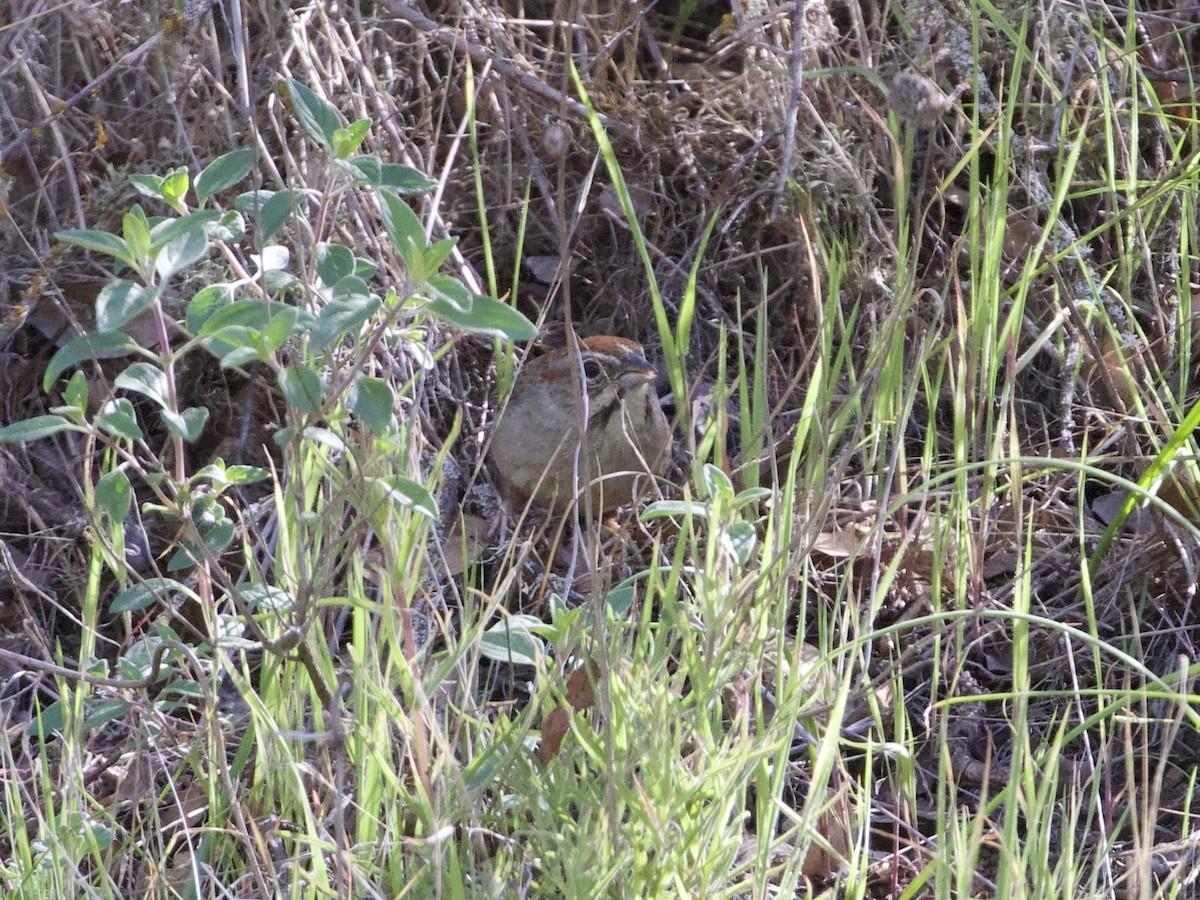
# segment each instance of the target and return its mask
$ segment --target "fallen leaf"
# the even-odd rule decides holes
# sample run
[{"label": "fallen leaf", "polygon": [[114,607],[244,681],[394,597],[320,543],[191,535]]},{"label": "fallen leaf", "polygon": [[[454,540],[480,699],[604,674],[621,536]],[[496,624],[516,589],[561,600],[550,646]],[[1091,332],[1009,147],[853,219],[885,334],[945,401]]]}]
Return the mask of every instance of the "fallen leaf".
[{"label": "fallen leaf", "polygon": [[567,677],[565,694],[567,705],[559,705],[546,716],[542,728],[542,739],[538,749],[538,758],[545,765],[558,754],[570,724],[570,710],[582,711],[592,707],[595,702],[594,685],[600,675],[598,666],[593,661],[577,668]]}]

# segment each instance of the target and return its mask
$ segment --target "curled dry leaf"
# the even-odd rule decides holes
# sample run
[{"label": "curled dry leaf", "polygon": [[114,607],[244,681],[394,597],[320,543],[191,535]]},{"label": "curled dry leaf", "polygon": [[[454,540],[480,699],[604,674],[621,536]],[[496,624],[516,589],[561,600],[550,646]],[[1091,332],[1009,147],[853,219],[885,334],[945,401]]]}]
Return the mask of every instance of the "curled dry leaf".
[{"label": "curled dry leaf", "polygon": [[594,686],[601,673],[593,661],[576,669],[568,676],[566,684],[566,706],[558,706],[549,713],[544,721],[541,734],[542,739],[538,749],[538,758],[545,766],[557,755],[570,726],[570,710],[582,711],[591,707],[595,703]]},{"label": "curled dry leaf", "polygon": [[445,561],[448,575],[452,578],[458,577],[469,567],[475,564],[483,557],[487,544],[488,523],[480,517],[471,515],[464,515],[451,526],[442,542],[442,554]]},{"label": "curled dry leaf", "polygon": [[813,552],[834,560],[847,559],[852,557],[861,550],[862,536],[856,529],[837,529],[820,533],[813,543]]},{"label": "curled dry leaf", "polygon": [[852,837],[857,828],[853,805],[848,791],[844,788],[837,790],[830,788],[826,804],[817,822],[817,832],[821,840],[814,839],[805,855],[801,868],[805,876],[828,878],[834,876],[848,856]]}]

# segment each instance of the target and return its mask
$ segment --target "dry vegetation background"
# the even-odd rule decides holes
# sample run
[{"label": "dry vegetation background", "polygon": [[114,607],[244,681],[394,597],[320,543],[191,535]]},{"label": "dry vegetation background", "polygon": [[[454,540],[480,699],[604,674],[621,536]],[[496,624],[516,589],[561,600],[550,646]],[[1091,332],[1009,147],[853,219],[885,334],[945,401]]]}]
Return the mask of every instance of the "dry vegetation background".
[{"label": "dry vegetation background", "polygon": [[[698,268],[694,330],[686,364],[695,416],[711,410],[721,348],[731,372],[764,315],[771,454],[758,456],[766,484],[785,464],[807,379],[833,316],[859,378],[834,389],[860,404],[882,377],[880,340],[904,342],[913,402],[903,427],[906,468],[886,473],[862,462],[879,422],[865,421],[832,450],[821,520],[810,531],[810,587],[837,599],[844,561],[869,524],[885,536],[849,576],[863,586],[887,569],[893,588],[875,623],[881,628],[929,611],[934,591],[992,610],[1011,601],[1017,558],[1038,615],[1083,628],[1080,571],[1124,495],[1081,491],[1071,470],[1028,470],[1020,521],[1007,500],[979,509],[969,527],[970,571],[935,570],[928,547],[910,537],[939,530],[931,468],[1005,453],[1051,460],[1105,454],[1107,471],[1137,481],[1170,432],[1157,384],[1184,385],[1183,408],[1195,402],[1190,292],[1195,286],[1195,196],[1186,192],[1131,210],[1113,186],[1173,177],[1194,163],[1166,122],[1194,129],[1190,84],[1200,8],[1163,1],[1130,8],[1087,0],[974,8],[962,2],[535,2],[467,0],[211,4],[12,1],[0,8],[0,426],[42,413],[57,402],[39,386],[50,355],[93,319],[92,302],[111,269],[53,239],[62,228],[115,228],[136,196],[126,176],[186,165],[193,173],[232,147],[255,146],[260,186],[321,185],[323,163],[304,142],[278,86],[284,76],[307,83],[350,119],[371,118],[370,151],[421,170],[440,184],[416,209],[461,243],[449,267],[486,291],[490,253],[497,294],[513,295],[550,345],[561,342],[567,310],[579,333],[633,336],[661,360],[647,278],[566,64],[569,52],[606,127],[650,250],[658,290],[676,313],[710,218],[716,221]],[[87,577],[81,459],[95,448],[63,435],[25,446],[0,445],[0,641],[12,730],[27,723],[32,670],[11,653],[48,661],[78,643],[74,611]],[[1196,656],[1197,547],[1190,532],[1149,511],[1119,537],[1086,586],[1100,615],[1097,631],[1161,674]],[[411,406],[431,449],[464,417],[439,505],[489,525],[496,512],[481,443],[495,408],[491,341],[458,338],[418,387]],[[1002,253],[1000,300],[1023,277],[1027,290],[1021,321],[995,346],[1023,364],[999,384],[974,371],[927,394],[919,354],[940,346],[951,365],[964,346],[977,293],[971,261],[985,250]],[[181,384],[214,414],[190,466],[217,459],[260,463],[281,406],[266,382],[212,365],[190,369]],[[965,791],[1005,781],[1006,705],[987,699],[953,706],[947,730],[914,737],[919,764],[932,767],[948,752]],[[1200,743],[1190,729],[1137,734],[1138,766],[1172,761],[1159,787],[1163,834],[1194,831],[1186,801]],[[971,624],[952,667],[961,698],[1010,687],[1012,638],[1003,619]],[[1029,663],[1039,690],[1095,687],[1063,661],[1092,651],[1060,631],[1032,628]],[[358,252],[396,271],[371,210],[347,203],[336,229]],[[926,626],[902,660],[913,710],[932,701],[924,686],[935,628]],[[1008,194],[984,227],[1006,226],[998,243],[969,218],[982,204],[968,192],[1003,175]],[[1067,138],[1081,143],[1067,202],[1044,230]],[[914,496],[881,525],[874,504],[881,474]],[[1102,98],[1133,94],[1165,115],[1131,123]],[[1184,472],[1163,489],[1174,507],[1194,522],[1193,483]],[[1029,715],[1035,732],[1057,723],[1063,700],[1050,697]],[[734,401],[727,469],[744,465]],[[1113,172],[1112,132],[1140,150]],[[1097,329],[1082,309],[1103,305],[1122,330]],[[954,432],[954,393],[971,398],[966,428]],[[1010,68],[1018,41],[1028,50],[1026,74],[1014,81]],[[673,478],[687,479],[687,436],[681,436]],[[151,533],[146,540],[158,554],[173,535]],[[91,375],[95,392],[112,373],[99,365]],[[951,434],[989,435],[964,449]],[[179,311],[200,280],[169,300]],[[215,256],[197,280],[224,271]],[[1154,214],[1136,231],[1113,227]],[[1113,665],[1113,685],[1136,676]],[[302,256],[304,234],[284,234]]]}]

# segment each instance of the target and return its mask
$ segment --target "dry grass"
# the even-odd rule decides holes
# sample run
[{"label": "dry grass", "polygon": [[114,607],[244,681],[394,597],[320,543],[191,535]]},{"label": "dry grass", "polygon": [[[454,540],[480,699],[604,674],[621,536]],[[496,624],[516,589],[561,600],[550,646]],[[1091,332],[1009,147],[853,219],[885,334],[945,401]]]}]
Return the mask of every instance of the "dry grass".
[{"label": "dry grass", "polygon": [[[1194,786],[1200,755],[1192,670],[1198,553],[1193,310],[1198,232],[1193,12],[1063,4],[758,4],[738,22],[724,4],[400,2],[287,8],[225,4],[182,18],[165,4],[11,3],[0,26],[0,426],[44,413],[61,400],[39,389],[53,351],[94,322],[93,302],[110,269],[53,239],[63,228],[116,228],[136,196],[126,176],[186,165],[193,173],[236,145],[257,150],[256,187],[327,190],[332,176],[277,90],[283,76],[308,84],[351,120],[371,119],[365,150],[424,171],[439,184],[419,209],[435,237],[461,238],[445,267],[478,291],[513,298],[553,346],[565,329],[637,337],[661,359],[651,283],[672,320],[694,316],[682,373],[690,389],[666,498],[704,498],[707,520],[625,517],[620,532],[593,533],[571,569],[533,522],[510,531],[491,486],[485,439],[508,360],[490,343],[430,326],[420,338],[439,358],[428,370],[405,347],[379,350],[378,369],[405,392],[413,477],[438,487],[438,538],[384,548],[346,486],[312,594],[332,692],[302,686],[318,667],[261,649],[225,680],[222,774],[241,848],[190,869],[222,803],[189,784],[194,748],[208,735],[194,706],[164,712],[150,741],[126,717],[44,746],[24,731],[39,701],[68,700],[61,671],[90,639],[112,661],[158,620],[202,649],[217,610],[159,609],[142,622],[101,614],[95,635],[80,634],[82,597],[112,599],[119,579],[96,573],[81,459],[101,467],[102,449],[74,434],[0,450],[0,641],[8,751],[2,882],[18,891],[22,857],[60,808],[101,809],[119,836],[111,848],[84,846],[61,889],[133,897],[149,888],[262,894],[324,856],[329,872],[310,883],[350,895],[436,889],[452,896],[529,888],[570,894],[597,878],[611,894],[765,896],[782,886],[866,895],[1195,895]],[[190,466],[222,459],[290,469],[268,435],[288,414],[262,375],[197,362],[183,380],[189,400],[214,412]],[[562,683],[582,626],[565,608],[603,598],[630,577],[645,585],[585,704]],[[561,631],[558,659],[533,670],[485,664],[477,648],[497,616],[522,613]],[[407,604],[395,656],[364,661],[348,595],[376,576]],[[378,263],[382,284],[406,282],[374,210],[354,196],[335,204],[323,235]],[[598,711],[546,773],[520,743],[555,705]],[[647,272],[568,66],[567,49],[610,142],[648,252]],[[814,644],[834,674],[818,715],[781,672]],[[272,805],[281,789],[246,760],[275,753],[296,763],[295,807]],[[280,510],[248,494],[239,532],[262,553]],[[707,690],[713,705],[663,747],[638,743]],[[345,744],[274,748],[263,732],[313,729],[346,729]],[[774,495],[723,506],[702,462],[730,473],[731,491],[765,484]],[[174,314],[228,263],[215,257],[166,299]],[[382,815],[364,795],[385,789],[413,804]],[[313,237],[295,224],[281,239],[303,261]],[[408,551],[416,561],[399,587],[380,574]],[[146,540],[161,555],[178,535],[151,521]],[[613,779],[595,800],[571,766]],[[749,561],[730,550],[748,522],[758,543]],[[643,823],[628,809],[639,804],[681,818]],[[531,797],[562,816],[555,842]],[[104,363],[88,376],[101,395],[116,371]],[[300,687],[274,699],[264,671]],[[379,696],[361,682],[366,663],[378,662]],[[612,828],[611,858],[586,841]],[[229,583],[241,581],[245,559],[224,559]],[[815,833],[838,853],[805,853]],[[622,777],[621,752],[647,754]],[[372,769],[378,741],[396,753]]]}]

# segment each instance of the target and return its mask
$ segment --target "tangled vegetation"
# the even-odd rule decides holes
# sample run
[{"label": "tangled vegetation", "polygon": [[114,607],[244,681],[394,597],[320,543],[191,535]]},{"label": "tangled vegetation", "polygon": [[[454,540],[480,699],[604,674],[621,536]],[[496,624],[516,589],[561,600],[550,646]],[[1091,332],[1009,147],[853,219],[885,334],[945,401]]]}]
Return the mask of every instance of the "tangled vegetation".
[{"label": "tangled vegetation", "polygon": [[[1168,4],[931,2],[382,0],[286,6],[21,0],[0,23],[0,716],[0,884],[8,896],[1190,897],[1200,876],[1195,799],[1200,747],[1194,620],[1200,553],[1196,289],[1200,171],[1195,10]],[[487,441],[528,354],[571,344],[573,334],[632,337],[658,366],[675,441],[652,496],[605,519],[524,509],[501,493]]]}]

